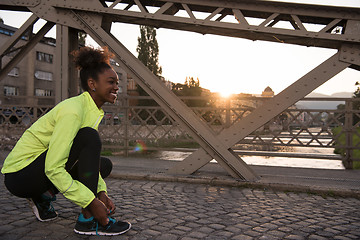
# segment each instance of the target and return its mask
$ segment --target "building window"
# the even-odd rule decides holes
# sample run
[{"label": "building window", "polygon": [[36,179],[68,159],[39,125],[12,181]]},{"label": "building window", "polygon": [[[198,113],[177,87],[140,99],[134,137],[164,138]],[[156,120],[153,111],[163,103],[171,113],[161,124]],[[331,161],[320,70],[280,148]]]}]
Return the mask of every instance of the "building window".
[{"label": "building window", "polygon": [[9,30],[0,28],[0,33],[11,36],[15,33],[14,32]]},{"label": "building window", "polygon": [[52,96],[52,90],[36,89],[35,90],[35,96]]},{"label": "building window", "polygon": [[[14,35],[14,31],[2,28],[0,28],[0,34],[4,34],[10,36]],[[22,36],[21,39],[26,40],[27,40],[27,37],[26,36]]]},{"label": "building window", "polygon": [[44,80],[51,81],[53,80],[53,74],[51,72],[37,71],[35,73],[35,77],[40,80]]},{"label": "building window", "polygon": [[114,59],[110,59],[110,64],[115,66],[119,66],[119,62],[118,64]]},{"label": "building window", "polygon": [[7,96],[17,96],[18,94],[18,89],[15,87],[8,86],[4,86],[4,95]]},{"label": "building window", "polygon": [[39,61],[47,62],[48,63],[53,63],[53,55],[51,54],[49,54],[37,51],[36,54],[36,59]]},{"label": "building window", "polygon": [[8,74],[8,76],[19,77],[19,68],[16,67],[12,69]]}]

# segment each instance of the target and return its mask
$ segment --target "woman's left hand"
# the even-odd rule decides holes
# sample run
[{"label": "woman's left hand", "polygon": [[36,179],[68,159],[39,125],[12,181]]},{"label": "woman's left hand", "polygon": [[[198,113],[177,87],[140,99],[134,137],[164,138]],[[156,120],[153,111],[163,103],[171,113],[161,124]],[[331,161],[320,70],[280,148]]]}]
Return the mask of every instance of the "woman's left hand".
[{"label": "woman's left hand", "polygon": [[107,208],[109,213],[107,214],[112,215],[114,213],[116,208],[114,204],[110,198],[108,196],[105,191],[101,191],[103,192],[99,192],[98,195],[99,200],[103,202]]}]

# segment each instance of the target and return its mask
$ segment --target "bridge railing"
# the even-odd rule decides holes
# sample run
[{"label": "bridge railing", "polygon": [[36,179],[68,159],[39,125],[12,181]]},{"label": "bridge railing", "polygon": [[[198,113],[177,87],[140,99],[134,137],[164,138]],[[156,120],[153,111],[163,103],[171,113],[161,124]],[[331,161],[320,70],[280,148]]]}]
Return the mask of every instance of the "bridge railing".
[{"label": "bridge railing", "polygon": [[[233,150],[241,155],[270,156],[342,160],[346,168],[358,167],[360,163],[360,132],[359,128],[360,110],[360,100],[351,98],[306,98],[286,110],[233,146]],[[126,155],[142,150],[193,151],[200,146],[164,111],[150,97],[138,96],[126,96],[120,97],[115,105],[104,105],[105,115],[99,127],[99,132],[103,142],[103,149],[122,153]],[[184,102],[206,123],[215,135],[227,128],[231,127],[249,114],[269,98],[259,97],[231,97],[227,98],[213,97],[180,97]],[[7,105],[1,104],[0,123],[1,148],[11,149],[23,132],[35,121],[51,109],[52,105]],[[336,150],[336,154],[316,154],[314,150],[319,148],[328,148]],[[299,153],[292,150],[299,147],[305,149]]]}]

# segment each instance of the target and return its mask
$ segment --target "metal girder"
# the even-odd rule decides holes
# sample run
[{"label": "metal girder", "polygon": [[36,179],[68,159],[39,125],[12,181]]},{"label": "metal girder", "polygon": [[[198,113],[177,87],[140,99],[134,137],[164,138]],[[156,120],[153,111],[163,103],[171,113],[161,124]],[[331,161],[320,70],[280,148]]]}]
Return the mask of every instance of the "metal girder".
[{"label": "metal girder", "polygon": [[341,47],[340,52],[340,61],[345,62],[351,64],[351,68],[352,67],[356,69],[360,67],[360,45],[353,45],[345,44]]},{"label": "metal girder", "polygon": [[[71,27],[71,21],[66,21],[58,18],[58,12],[62,9],[84,11],[103,15],[110,21],[149,25],[166,28],[184,30],[202,33],[238,37],[254,40],[262,40],[310,46],[314,46],[338,49],[344,43],[360,43],[360,32],[345,31],[349,25],[349,21],[360,23],[360,11],[356,8],[325,6],[267,1],[263,0],[239,0],[235,1],[205,0],[138,0],[108,1],[109,7],[103,5],[104,1],[94,0],[81,0],[77,1],[67,0],[62,1],[50,0],[43,2],[36,0],[25,1],[15,0],[7,0],[0,4],[0,7],[26,7],[38,16],[52,22],[65,24]],[[307,30],[306,24],[314,24],[323,28],[317,30]],[[255,18],[261,22],[250,24],[246,18]],[[275,26],[281,22],[289,24],[292,28],[281,25]],[[181,11],[185,12],[189,16],[175,15]],[[199,12],[206,17],[196,17]],[[157,9],[149,12],[149,7]],[[225,20],[230,17],[233,21]]]},{"label": "metal girder", "polygon": [[[154,26],[158,27],[191,31],[206,34],[212,34],[244,38],[252,40],[262,40],[310,46],[333,48],[337,49],[344,43],[360,43],[360,32],[346,32],[347,22],[351,21],[360,22],[360,10],[352,8],[297,4],[293,3],[277,3],[257,0],[249,1],[244,0],[240,1],[200,0],[192,1],[188,0],[146,1],[115,1],[108,7],[98,4],[86,4],[82,1],[60,1],[50,0],[50,4],[57,9],[63,9],[84,11],[102,14],[112,21]],[[316,24],[322,29],[314,30],[307,30],[307,24]],[[261,22],[250,24],[245,18],[255,18]],[[183,10],[186,15],[175,15]],[[225,20],[226,17],[231,17],[234,21]],[[197,17],[198,12],[206,16]],[[157,9],[149,12],[149,7]],[[135,5],[139,10],[134,10]]]},{"label": "metal girder", "polygon": [[[14,45],[31,29],[32,30],[33,26],[38,20],[39,18],[34,14],[32,14],[24,24],[0,47],[0,56],[2,57],[9,53],[9,52]],[[31,33],[33,32],[31,31],[29,35],[33,34]]]},{"label": "metal girder", "polygon": [[256,175],[249,166],[245,163],[230,149],[225,148],[209,130],[207,125],[198,118],[195,113],[188,108],[175,94],[168,90],[166,86],[145,66],[122,45],[115,37],[108,33],[87,14],[79,12],[72,11],[73,19],[79,26],[82,29],[101,45],[106,45],[115,54],[120,65],[125,71],[129,72],[141,87],[173,118],[188,131],[189,134],[205,149],[207,154],[218,161],[233,177],[252,181],[257,179]]},{"label": "metal girder", "polygon": [[[32,35],[32,31],[29,35],[29,39],[24,45],[19,48],[20,50],[0,71],[0,80],[17,65],[30,50],[41,40],[44,36],[55,24],[51,22],[47,22],[33,37]],[[13,36],[8,39],[8,40],[3,46],[0,53],[2,58],[18,41],[36,22],[39,19],[33,14],[24,24],[22,27],[17,30]]]},{"label": "metal girder", "polygon": [[77,71],[74,64],[69,64],[71,61],[71,56],[69,53],[77,49],[78,49],[78,31],[70,27],[58,24],[56,31],[56,51],[55,62],[58,66],[56,70],[56,81],[55,104],[70,97],[78,95],[78,77]]},{"label": "metal girder", "polygon": [[6,10],[21,11],[27,11],[27,7],[33,7],[39,4],[40,4],[41,0],[5,0],[1,0],[0,5],[0,9]]},{"label": "metal girder", "polygon": [[[230,128],[224,130],[216,137],[228,148],[230,148],[251,133],[263,125],[308,94],[334,76],[351,65],[350,63],[340,61],[340,53],[338,52],[327,60],[314,69],[281,92],[257,108],[250,114]],[[173,168],[169,170],[170,173],[177,174],[192,174],[212,160],[204,151],[203,149],[200,149],[195,152],[179,163]]]}]

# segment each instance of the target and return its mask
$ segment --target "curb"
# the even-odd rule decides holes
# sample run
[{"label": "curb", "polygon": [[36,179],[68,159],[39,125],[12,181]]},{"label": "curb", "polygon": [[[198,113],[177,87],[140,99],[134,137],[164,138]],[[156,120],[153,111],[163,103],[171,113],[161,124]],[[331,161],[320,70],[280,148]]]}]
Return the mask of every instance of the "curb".
[{"label": "curb", "polygon": [[173,175],[149,174],[139,174],[117,173],[111,173],[109,177],[111,178],[125,180],[143,180],[165,182],[177,182],[181,183],[202,184],[216,186],[222,186],[243,188],[247,188],[278,191],[289,192],[303,193],[320,195],[325,198],[326,197],[334,197],[353,198],[360,199],[360,191],[356,190],[347,190],[332,188],[328,188],[312,186],[305,186],[288,184],[274,183],[248,182],[232,179],[223,179],[213,178],[195,177],[193,176],[189,177],[185,177]]}]

